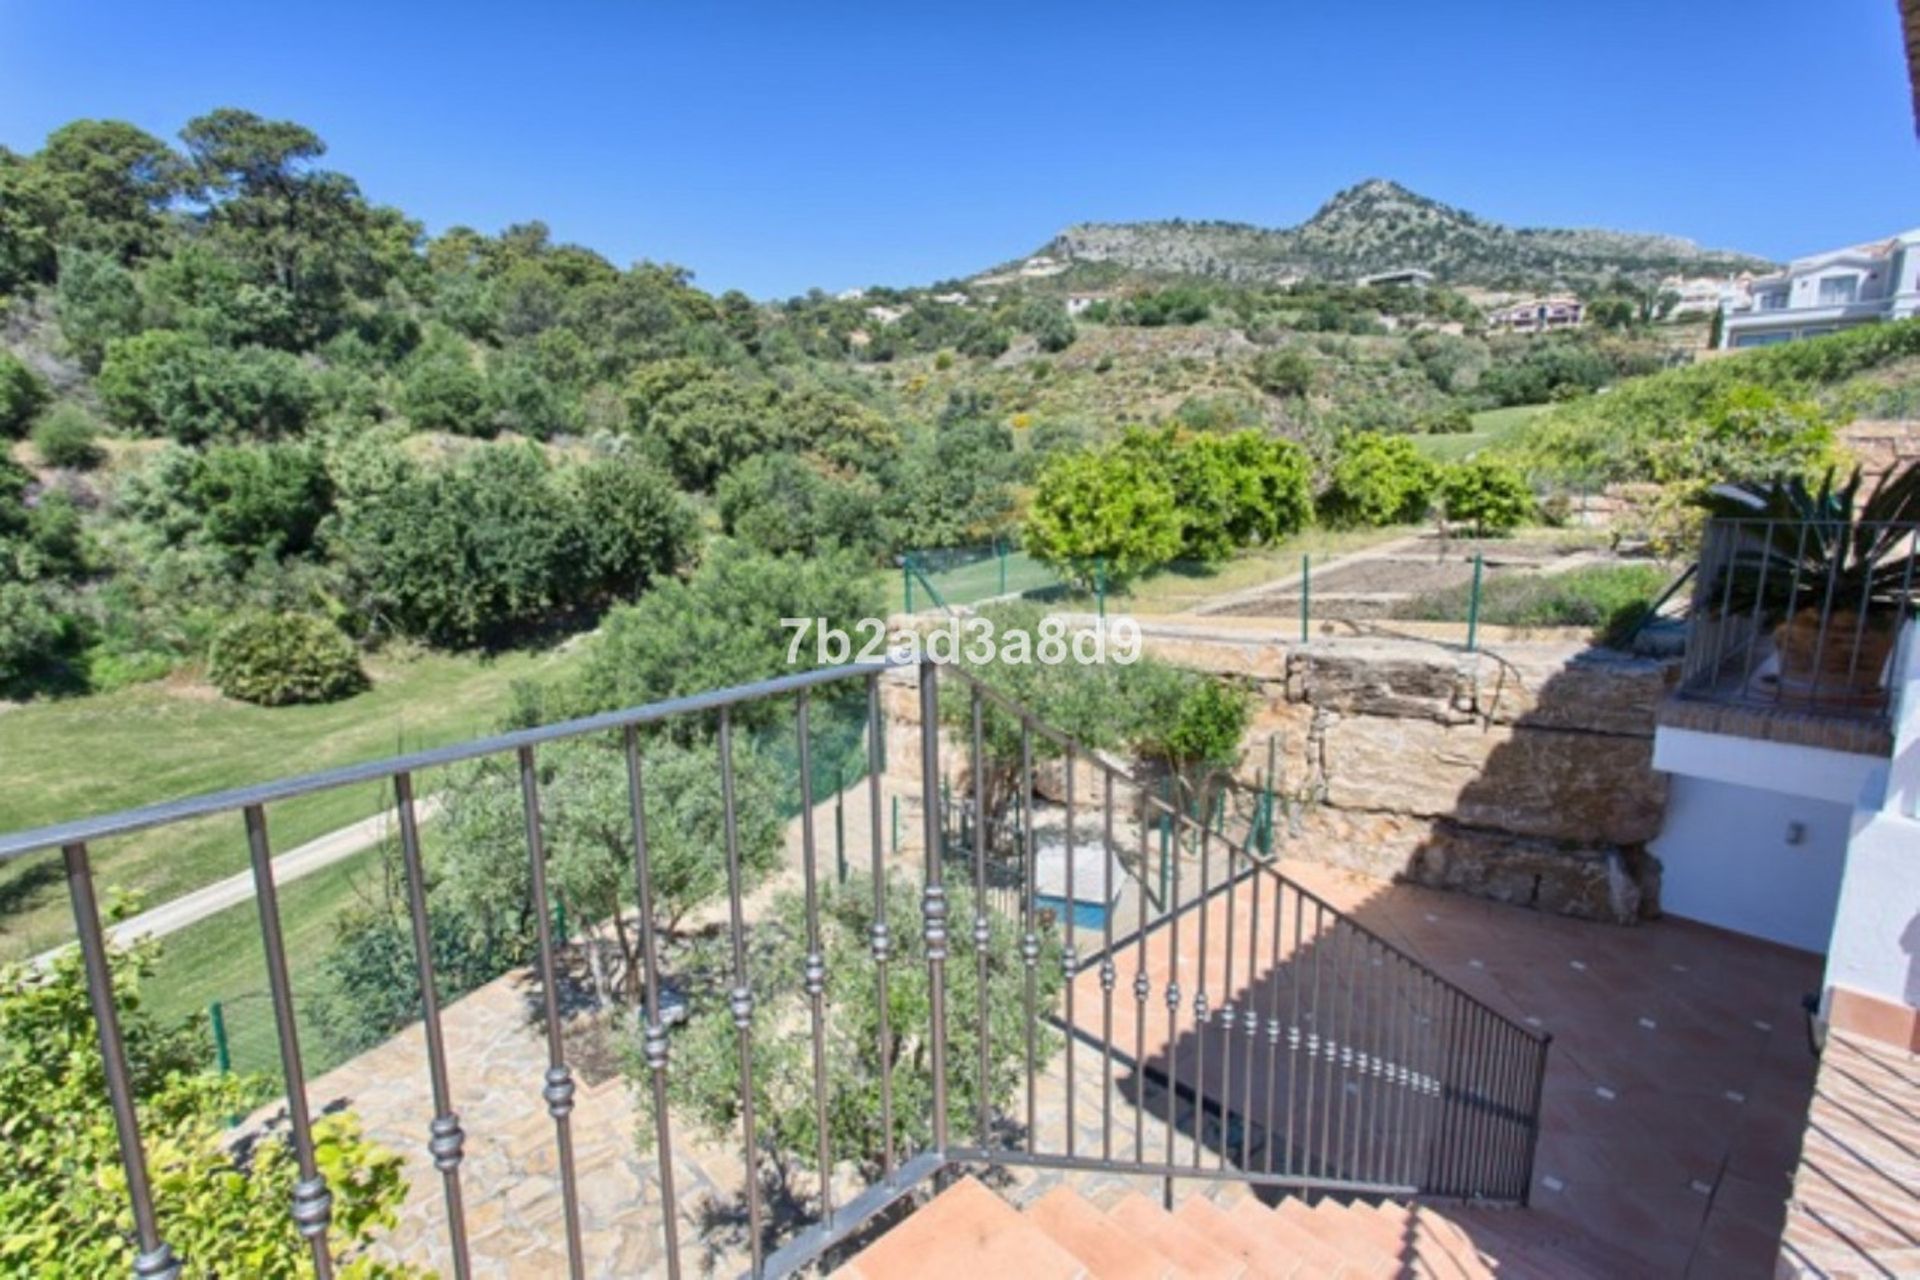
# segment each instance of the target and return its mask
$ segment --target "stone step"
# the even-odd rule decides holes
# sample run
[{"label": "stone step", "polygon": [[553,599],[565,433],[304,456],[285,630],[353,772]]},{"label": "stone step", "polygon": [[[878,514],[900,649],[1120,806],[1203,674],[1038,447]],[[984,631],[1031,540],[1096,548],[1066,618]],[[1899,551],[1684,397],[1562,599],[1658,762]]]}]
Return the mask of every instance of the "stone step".
[{"label": "stone step", "polygon": [[1131,1193],[1108,1210],[1108,1215],[1151,1241],[1177,1265],[1181,1275],[1199,1280],[1235,1280],[1249,1273],[1241,1260],[1158,1204],[1137,1193]]},{"label": "stone step", "polygon": [[1060,1184],[1026,1207],[1022,1213],[1086,1266],[1090,1276],[1115,1280],[1168,1280],[1181,1274],[1172,1260],[1158,1248],[1151,1238],[1100,1211],[1071,1188]]},{"label": "stone step", "polygon": [[963,1177],[870,1245],[835,1273],[853,1280],[983,1280],[987,1277],[1016,1276],[1028,1280],[1090,1280],[1093,1274],[1080,1260],[1056,1243],[1037,1223],[1028,1220],[974,1178]]}]

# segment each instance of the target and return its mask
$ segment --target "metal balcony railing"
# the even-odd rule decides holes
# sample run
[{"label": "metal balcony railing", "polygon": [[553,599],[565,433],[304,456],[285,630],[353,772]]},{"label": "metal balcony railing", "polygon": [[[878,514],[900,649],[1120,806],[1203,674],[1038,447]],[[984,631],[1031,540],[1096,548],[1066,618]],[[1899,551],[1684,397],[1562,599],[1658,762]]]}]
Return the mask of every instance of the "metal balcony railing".
[{"label": "metal balcony railing", "polygon": [[1682,699],[1752,710],[1882,726],[1888,722],[1894,653],[1914,612],[1919,526],[1912,523],[1715,518],[1707,523],[1698,567],[1685,662],[1677,692]]},{"label": "metal balcony railing", "polygon": [[[515,760],[524,825],[547,1069],[526,1087],[553,1122],[566,1253],[575,1277],[606,1264],[585,1254],[571,1124],[576,1084],[566,1053],[547,875],[539,753],[565,740],[598,737],[624,756],[644,995],[638,1013],[658,1177],[656,1199],[631,1205],[631,1232],[659,1233],[667,1274],[681,1274],[684,1231],[675,1196],[674,1039],[659,996],[674,980],[663,964],[648,843],[647,749],[654,732],[679,724],[711,729],[724,816],[726,990],[689,997],[723,1000],[735,1028],[748,1272],[783,1275],[820,1258],[914,1188],[961,1163],[1094,1170],[1174,1180],[1201,1179],[1379,1195],[1427,1194],[1525,1202],[1531,1180],[1549,1038],[1508,1019],[1282,874],[1229,825],[1200,821],[1152,794],[1149,786],[957,668],[948,668],[950,731],[940,730],[940,667],[918,664],[922,856],[889,858],[883,835],[883,663],[825,669],[337,770],[0,837],[0,862],[58,848],[63,856],[130,1204],[138,1277],[180,1273],[148,1172],[88,849],[111,836],[237,813],[250,850],[298,1179],[289,1211],[321,1277],[331,1276],[330,1190],[315,1157],[308,1084],[276,894],[268,811],[285,799],[373,781],[391,784],[419,984],[430,1104],[419,1135],[442,1179],[443,1227],[456,1276],[471,1271],[462,1165],[465,1142],[436,988],[414,779],[425,771],[491,756]],[[753,932],[736,821],[734,738],[740,724],[789,714],[799,760],[806,959],[791,981],[805,996],[811,1097],[822,1177],[809,1204],[771,1209],[759,1174],[770,1158],[756,1112],[756,1003],[775,994],[749,958]],[[827,972],[814,834],[809,714],[815,699],[865,693],[873,914],[865,972]],[[827,1049],[836,991],[870,983],[878,998],[880,1144],[863,1190],[835,1197],[835,1118]],[[1048,758],[1064,766],[1064,911],[1040,904],[1044,846],[1036,843],[1035,772]],[[1021,1038],[1011,1067],[996,1059],[989,974],[1019,975]],[[903,960],[925,964],[928,997],[925,1027],[890,1027],[889,979]],[[967,842],[954,842],[939,802],[944,736],[965,768]],[[1080,922],[1077,843],[1099,843],[1098,925]],[[887,890],[905,880],[918,893],[918,940],[889,932]],[[1148,872],[1149,830],[1170,823],[1174,834],[1164,890]],[[950,920],[949,872],[970,877],[972,920]],[[960,964],[973,966],[969,1008],[950,1000]],[[1097,809],[1076,794],[1076,771],[1097,776]],[[927,1113],[901,1124],[906,1099],[920,1099]],[[990,803],[990,784],[1012,776],[1011,790]]]}]

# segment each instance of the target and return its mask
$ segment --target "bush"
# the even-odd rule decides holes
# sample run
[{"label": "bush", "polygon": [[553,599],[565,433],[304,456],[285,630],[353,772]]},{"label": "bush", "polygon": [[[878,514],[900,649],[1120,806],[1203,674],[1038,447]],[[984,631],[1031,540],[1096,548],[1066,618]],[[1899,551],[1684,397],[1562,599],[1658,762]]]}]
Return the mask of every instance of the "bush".
[{"label": "bush", "polygon": [[23,362],[7,352],[0,350],[0,438],[17,438],[24,434],[32,420],[50,397],[44,380]]},{"label": "bush", "polygon": [[1351,526],[1380,526],[1421,521],[1432,504],[1437,478],[1436,469],[1405,437],[1360,433],[1345,437],[1340,446],[1323,506],[1335,522]]},{"label": "bush", "polygon": [[227,697],[267,706],[334,701],[363,690],[369,684],[352,642],[330,621],[309,614],[247,614],[226,625],[215,638],[209,654],[210,679]]},{"label": "bush", "polygon": [[111,420],[143,434],[166,435],[188,445],[209,439],[268,438],[297,434],[305,428],[316,406],[316,390],[300,360],[284,352],[258,347],[231,349],[212,346],[199,336],[177,331],[155,330],[109,343],[96,385]]},{"label": "bush", "polygon": [[33,430],[32,439],[42,464],[49,466],[87,470],[98,464],[104,455],[97,443],[98,428],[89,415],[76,405],[61,404],[43,416]]},{"label": "bush", "polygon": [[84,686],[85,681],[71,669],[82,646],[81,630],[75,619],[59,610],[43,585],[31,583],[0,581],[0,696],[19,697],[44,689]]},{"label": "bush", "polygon": [[1440,483],[1441,498],[1448,521],[1472,523],[1476,534],[1507,532],[1525,522],[1535,511],[1534,497],[1523,476],[1512,467],[1494,461],[1474,460],[1444,468]]},{"label": "bush", "polygon": [[1023,535],[1024,548],[1041,562],[1062,567],[1083,579],[1090,579],[1099,561],[1110,581],[1121,582],[1176,558],[1184,545],[1185,520],[1176,502],[1174,486],[1161,467],[1137,449],[1114,449],[1093,453],[1061,455],[1049,461],[1039,478]]},{"label": "bush", "polygon": [[[48,966],[14,965],[0,971],[0,1093],[8,1114],[6,1182],[0,1189],[0,1238],[6,1241],[4,1269],[8,1276],[64,1277],[124,1275],[134,1272],[136,1248],[113,1116],[101,1076],[97,1031],[80,956],[67,947]],[[119,1008],[131,1089],[152,1176],[153,1200],[165,1237],[195,1276],[290,1277],[313,1274],[310,1244],[286,1211],[300,1175],[284,1123],[268,1124],[237,1143],[232,1123],[271,1091],[261,1077],[213,1073],[207,1034],[192,1024],[162,1025],[140,987],[152,974],[160,952],[150,942],[129,950],[110,946],[106,963]],[[421,1273],[368,1256],[375,1240],[394,1225],[408,1189],[401,1158],[367,1139],[352,1113],[334,1112],[314,1119],[314,1154],[333,1195],[329,1244],[337,1275],[390,1280]]]},{"label": "bush", "polygon": [[462,345],[446,344],[420,353],[401,387],[400,408],[415,428],[477,436],[491,436],[496,429],[489,408],[488,381]]},{"label": "bush", "polygon": [[1268,352],[1255,359],[1251,372],[1252,380],[1264,391],[1277,396],[1290,397],[1304,395],[1314,384],[1314,363],[1303,351],[1290,347]]},{"label": "bush", "polygon": [[243,563],[263,554],[278,557],[302,554],[312,547],[318,526],[332,508],[331,482],[317,451],[304,445],[213,446],[197,458],[183,496],[200,513],[203,532]]}]

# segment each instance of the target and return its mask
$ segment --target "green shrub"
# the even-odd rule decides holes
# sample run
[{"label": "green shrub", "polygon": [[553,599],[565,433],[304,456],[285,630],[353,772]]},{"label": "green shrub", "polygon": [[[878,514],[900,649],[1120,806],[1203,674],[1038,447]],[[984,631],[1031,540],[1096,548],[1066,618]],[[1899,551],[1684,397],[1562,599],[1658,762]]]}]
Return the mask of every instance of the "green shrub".
[{"label": "green shrub", "polygon": [[17,438],[24,434],[32,420],[50,397],[44,380],[23,362],[7,352],[0,350],[0,438]]},{"label": "green shrub", "polygon": [[1303,395],[1312,388],[1314,377],[1314,363],[1302,350],[1289,347],[1268,352],[1256,358],[1251,369],[1251,376],[1256,385],[1270,394],[1286,397]]},{"label": "green shrub", "polygon": [[[1560,406],[1526,424],[1516,446],[1518,460],[1530,470],[1583,484],[1658,479],[1664,482],[1712,483],[1732,477],[1765,481],[1777,465],[1822,467],[1830,441],[1830,426],[1809,402],[1814,393],[1854,374],[1920,353],[1920,318],[1866,326],[1743,353],[1620,383],[1603,396],[1588,397]],[[1769,413],[1756,414],[1756,397],[1764,397]]]},{"label": "green shrub", "polygon": [[76,405],[62,404],[43,415],[33,430],[32,439],[42,463],[47,466],[80,469],[88,469],[98,464],[104,455],[97,443],[98,429],[90,416]]},{"label": "green shrub", "polygon": [[1424,520],[1433,501],[1438,477],[1435,465],[1424,458],[1408,438],[1360,432],[1343,439],[1332,472],[1332,482],[1322,504],[1332,521],[1351,526],[1382,526]]},{"label": "green shrub", "polygon": [[123,427],[145,434],[169,436],[188,445],[209,439],[268,438],[297,434],[305,428],[316,406],[316,390],[300,360],[285,352],[258,347],[231,349],[214,346],[198,335],[168,330],[154,330],[109,342],[96,386],[110,418]]},{"label": "green shrub", "polygon": [[210,679],[228,697],[267,706],[334,701],[363,690],[369,684],[353,644],[332,622],[309,614],[244,614],[219,631],[210,649]]},{"label": "green shrub", "polygon": [[83,642],[76,619],[60,611],[49,592],[40,584],[0,580],[0,696],[18,697],[43,689],[85,684],[70,669],[79,654]]},{"label": "green shrub", "polygon": [[1176,501],[1174,487],[1163,468],[1137,450],[1115,450],[1058,456],[1050,460],[1040,475],[1022,538],[1026,550],[1041,562],[1062,567],[1083,579],[1090,579],[1098,561],[1111,581],[1123,581],[1176,558],[1184,545],[1185,522]]},{"label": "green shrub", "polygon": [[1473,460],[1452,465],[1442,470],[1439,489],[1448,521],[1471,523],[1478,534],[1507,532],[1524,523],[1535,511],[1534,497],[1524,477],[1512,467],[1495,461]]}]

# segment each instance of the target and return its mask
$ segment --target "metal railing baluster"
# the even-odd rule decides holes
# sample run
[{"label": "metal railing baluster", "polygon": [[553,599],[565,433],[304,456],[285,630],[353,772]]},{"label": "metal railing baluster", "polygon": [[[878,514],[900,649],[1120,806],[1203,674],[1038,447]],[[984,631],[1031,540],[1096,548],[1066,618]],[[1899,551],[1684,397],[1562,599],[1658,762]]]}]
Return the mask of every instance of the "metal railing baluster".
[{"label": "metal railing baluster", "polygon": [[92,1013],[95,1021],[104,1076],[134,1224],[135,1257],[132,1271],[137,1280],[176,1280],[183,1267],[160,1234],[138,1121],[131,1079],[113,991],[111,975],[92,877],[89,850],[83,842],[63,844],[62,855]]},{"label": "metal railing baluster", "polygon": [[796,716],[797,761],[801,799],[803,897],[808,949],[803,964],[802,980],[809,1007],[817,1145],[822,1219],[831,1223],[833,1216],[831,1134],[829,1129],[827,1067],[825,1040],[825,992],[827,975],[820,928],[811,763],[810,692],[803,690],[797,695]]},{"label": "metal railing baluster", "polygon": [[[1250,905],[1247,935],[1247,974],[1246,997],[1241,1003],[1243,1050],[1240,1166],[1243,1171],[1251,1171],[1251,1146],[1253,1126],[1253,1088],[1258,1041],[1262,1031],[1259,1000],[1260,978],[1258,967],[1261,915],[1262,874],[1257,871],[1250,878]],[[1271,1106],[1261,1117],[1266,1146],[1270,1147],[1274,1133]],[[1278,1063],[1269,1061],[1267,1075],[1270,1082]],[[1269,990],[1278,979],[1277,971],[1271,971],[1268,978]],[[1275,896],[1277,906],[1279,895],[1277,886]]]},{"label": "metal railing baluster", "polygon": [[[1219,1145],[1217,1167],[1223,1170],[1227,1167],[1231,1140],[1228,1118],[1231,1113],[1233,1056],[1236,1046],[1235,1029],[1237,1017],[1233,969],[1235,957],[1235,916],[1237,905],[1238,871],[1235,865],[1235,849],[1230,841],[1226,844],[1227,882],[1225,900],[1225,938],[1223,953],[1222,1001],[1218,1016],[1220,1030],[1219,1053],[1221,1068]],[[1246,1118],[1242,1115],[1242,1129]]]},{"label": "metal railing baluster", "polygon": [[332,1195],[316,1162],[304,1073],[273,872],[264,811],[258,804],[245,807],[244,816],[271,997],[283,1072],[292,1140],[299,1176],[292,1193],[291,1215],[301,1235],[308,1240],[318,1280],[328,1280],[334,1270],[327,1234],[331,1216]]},{"label": "metal railing baluster", "polygon": [[643,1008],[644,1012],[643,1055],[648,1071],[654,1117],[664,1249],[669,1280],[678,1280],[680,1269],[678,1234],[678,1205],[675,1188],[668,1094],[669,1040],[660,1005],[661,970],[654,919],[654,900],[644,801],[644,778],[636,728],[628,726],[622,731],[634,847],[636,902],[644,983]]},{"label": "metal railing baluster", "polygon": [[755,1005],[748,966],[732,747],[732,724],[729,709],[722,707],[718,714],[718,759],[722,803],[731,951],[731,983],[728,1005],[736,1031],[739,1067],[741,1137],[752,1273],[758,1276],[764,1268],[763,1213],[759,1174],[753,1060],[752,1019]]},{"label": "metal railing baluster", "polygon": [[946,1066],[946,975],[948,906],[944,892],[939,811],[938,730],[938,668],[930,661],[921,663],[918,673],[922,745],[922,800],[925,847],[925,879],[922,896],[922,931],[929,976],[929,1061],[933,1107],[932,1132],[934,1153],[944,1157],[948,1149],[948,1082]]},{"label": "metal railing baluster", "polygon": [[987,914],[986,852],[990,829],[987,818],[982,723],[983,701],[977,688],[970,688],[971,736],[971,759],[974,807],[972,863],[974,895],[974,915],[972,930],[976,964],[978,1031],[978,1063],[976,1109],[977,1143],[986,1147],[990,1131],[989,1098],[991,1079],[990,1063],[989,962],[990,926]]},{"label": "metal railing baluster", "polygon": [[1026,1145],[1030,1154],[1036,1150],[1038,1118],[1037,1097],[1037,974],[1041,950],[1036,924],[1035,895],[1036,891],[1032,804],[1034,777],[1030,722],[1021,717],[1021,762],[1022,920],[1021,953],[1024,971],[1026,1099]]},{"label": "metal railing baluster", "polygon": [[1112,1161],[1113,1093],[1113,1043],[1114,991],[1117,979],[1117,969],[1113,956],[1114,868],[1118,860],[1114,850],[1113,804],[1114,800],[1114,777],[1111,769],[1103,772],[1103,841],[1099,883],[1102,908],[1102,943],[1099,979],[1102,992],[1102,1051],[1100,1063],[1102,1082],[1102,1159]]},{"label": "metal railing baluster", "polygon": [[424,874],[411,775],[402,771],[394,776],[395,800],[407,900],[423,1014],[423,1026],[434,1115],[430,1123],[428,1149],[442,1178],[455,1277],[465,1280],[471,1270],[459,1168],[463,1159],[464,1133],[452,1104],[439,998],[435,978]]},{"label": "metal railing baluster", "polygon": [[[1165,1164],[1172,1167],[1175,1163],[1176,1119],[1178,1100],[1178,1024],[1181,995],[1178,979],[1180,952],[1180,857],[1182,817],[1177,810],[1172,816],[1172,848],[1169,899],[1168,906],[1170,911],[1166,985],[1164,999],[1167,1011],[1167,1032],[1165,1048],[1166,1071],[1165,1138]],[[1163,1204],[1170,1209],[1173,1195],[1172,1178],[1163,1178]]]},{"label": "metal railing baluster", "polygon": [[584,1274],[584,1259],[570,1121],[576,1087],[565,1058],[558,992],[558,976],[549,897],[538,779],[533,746],[521,746],[517,755],[530,864],[531,907],[535,918],[538,960],[549,1063],[541,1093],[555,1125],[570,1273],[576,1280]]},{"label": "metal railing baluster", "polygon": [[880,706],[879,677],[877,673],[867,677],[870,832],[870,859],[873,883],[874,919],[870,927],[869,948],[874,963],[877,1007],[878,1060],[881,1071],[879,1087],[881,1122],[881,1170],[884,1178],[892,1175],[895,1165],[893,1090],[894,1047],[890,1024],[889,973],[892,944],[888,922],[887,872],[884,859],[882,785],[884,730]]},{"label": "metal railing baluster", "polygon": [[1197,900],[1198,930],[1198,953],[1193,1004],[1192,1042],[1195,1050],[1192,1166],[1197,1169],[1201,1166],[1206,1125],[1206,1106],[1211,1083],[1207,1075],[1207,1039],[1210,1028],[1210,1004],[1207,992],[1207,972],[1210,949],[1208,942],[1211,910],[1210,889],[1211,822],[1203,814],[1199,840],[1199,864],[1200,880]]},{"label": "metal railing baluster", "polygon": [[1076,867],[1075,754],[1070,744],[1064,754],[1065,833],[1064,936],[1061,960],[1064,986],[1066,1032],[1064,1074],[1064,1148],[1068,1159],[1075,1156],[1077,1131],[1076,1087],[1077,1079],[1075,1052],[1078,1030],[1076,1013],[1077,929]]}]

